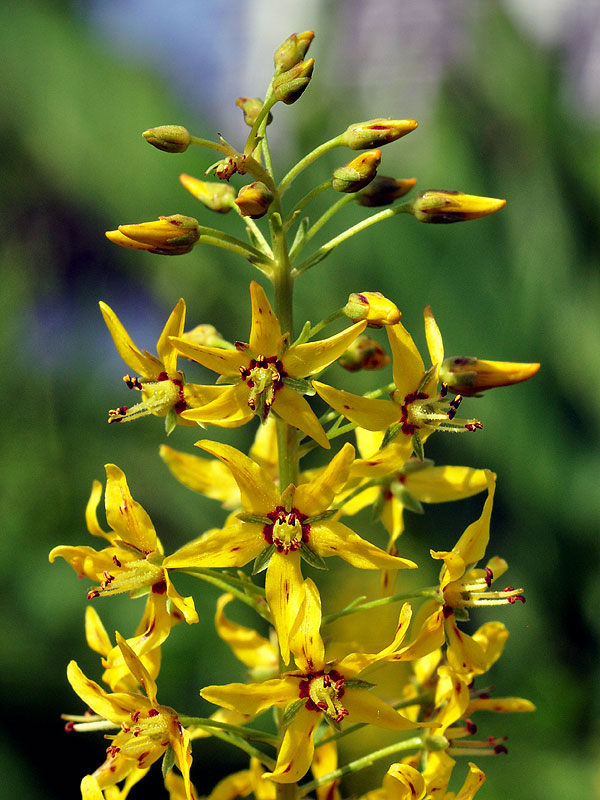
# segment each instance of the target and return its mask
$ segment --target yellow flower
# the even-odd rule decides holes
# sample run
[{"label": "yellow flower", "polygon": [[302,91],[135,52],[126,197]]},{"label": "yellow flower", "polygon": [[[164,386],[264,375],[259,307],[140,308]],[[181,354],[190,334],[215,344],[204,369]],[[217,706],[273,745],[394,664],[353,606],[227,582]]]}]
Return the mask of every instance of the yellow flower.
[{"label": "yellow flower", "polygon": [[276,794],[276,788],[271,781],[262,777],[264,772],[262,764],[253,757],[250,762],[250,768],[232,774],[221,780],[208,795],[207,800],[234,800],[238,797],[246,797],[251,794],[257,800],[275,800]]},{"label": "yellow flower", "polygon": [[[110,694],[85,676],[75,661],[70,662],[67,669],[67,677],[73,689],[85,703],[99,718],[119,727],[120,731],[114,736],[108,736],[112,741],[107,750],[108,758],[92,776],[100,790],[116,784],[137,770],[145,770],[166,753],[168,746],[172,748],[175,763],[183,775],[187,800],[192,800],[189,772],[192,760],[189,744],[189,735],[179,722],[177,715],[173,709],[157,704],[155,682],[136,655],[123,638],[117,633],[117,641],[129,670],[139,685],[143,686],[146,696],[137,693],[125,692]],[[97,724],[95,720],[75,725],[76,730],[84,730]]]},{"label": "yellow flower", "polygon": [[471,431],[481,427],[481,423],[476,420],[456,419],[456,411],[460,402],[460,395],[450,402],[437,392],[437,373],[443,358],[443,344],[440,333],[429,307],[425,311],[425,329],[432,367],[426,371],[421,357],[412,338],[400,322],[386,327],[393,360],[393,376],[395,388],[390,400],[361,397],[313,380],[313,385],[320,396],[337,411],[360,427],[372,431],[388,431],[383,444],[392,443],[394,449],[390,452],[401,459],[407,460],[413,449],[418,447],[434,430]]},{"label": "yellow flower", "polygon": [[120,225],[117,230],[109,231],[104,234],[112,242],[122,247],[139,250],[162,255],[182,255],[191,251],[200,238],[199,225],[196,219],[184,215],[177,214],[169,216],[162,216],[156,221],[125,225]]},{"label": "yellow flower", "polygon": [[139,350],[114,312],[107,304],[100,302],[101,311],[118,353],[124,361],[141,378],[128,375],[123,378],[128,388],[141,390],[143,401],[130,407],[124,406],[109,412],[109,422],[118,422],[129,421],[151,414],[167,417],[165,421],[167,432],[171,431],[175,424],[192,424],[182,419],[181,414],[184,410],[209,401],[215,396],[211,391],[215,387],[203,387],[185,383],[183,373],[177,370],[177,351],[170,342],[169,337],[183,334],[185,319],[185,302],[181,298],[171,313],[157,343],[158,358],[145,351]]},{"label": "yellow flower", "polygon": [[265,587],[267,599],[278,635],[283,660],[289,662],[289,636],[302,600],[301,558],[317,568],[326,568],[322,558],[338,556],[360,569],[411,568],[417,566],[409,560],[391,556],[365,540],[337,520],[329,508],[336,494],[346,482],[354,454],[353,446],[347,443],[325,469],[310,481],[297,487],[290,485],[282,494],[266,471],[248,457],[231,446],[211,441],[202,441],[197,444],[219,458],[229,467],[239,487],[244,511],[237,520],[221,530],[210,532],[186,545],[165,560],[164,565],[167,569],[184,569],[192,567],[241,567],[256,558],[255,571],[267,568]]},{"label": "yellow flower", "polygon": [[53,548],[49,555],[50,563],[60,556],[70,564],[80,577],[85,576],[99,584],[98,588],[92,588],[88,594],[88,598],[127,592],[132,596],[148,592],[167,597],[188,623],[198,622],[192,597],[184,598],[180,596],[171,582],[168,572],[163,566],[163,549],[150,518],[140,504],[133,500],[124,473],[115,465],[107,464],[105,468],[107,477],[105,499],[106,519],[112,531],[104,532],[98,522],[96,511],[102,492],[102,485],[94,480],[91,496],[86,509],[86,521],[89,532],[108,541],[108,546],[99,551],[87,546],[60,546]]},{"label": "yellow flower", "polygon": [[315,374],[336,360],[364,329],[366,322],[359,322],[340,333],[325,340],[287,347],[288,335],[282,335],[280,325],[261,286],[253,281],[250,286],[252,306],[252,325],[248,344],[237,343],[234,350],[196,345],[177,335],[171,337],[172,344],[179,352],[221,375],[234,385],[209,387],[214,392],[212,402],[182,413],[185,420],[228,427],[243,425],[256,414],[263,422],[272,410],[287,423],[296,427],[327,449],[330,445],[322,427],[309,405],[299,392],[311,393],[310,386],[301,379]]},{"label": "yellow flower", "polygon": [[469,772],[461,788],[456,794],[446,791],[456,762],[443,751],[436,751],[429,754],[426,768],[423,773],[426,785],[427,793],[424,800],[471,800],[485,781],[485,774],[473,763],[469,761]]},{"label": "yellow flower", "polygon": [[422,800],[425,794],[425,781],[420,772],[411,765],[399,763],[394,763],[389,768],[383,779],[381,787],[371,791],[362,796],[359,800]]},{"label": "yellow flower", "polygon": [[264,776],[278,783],[293,783],[301,779],[309,769],[314,753],[313,735],[323,717],[336,728],[346,717],[349,722],[370,723],[390,730],[401,731],[423,726],[406,719],[390,705],[368,690],[373,686],[358,677],[368,668],[380,662],[401,657],[401,645],[407,631],[411,610],[407,603],[402,609],[396,635],[389,645],[376,654],[353,653],[337,662],[326,661],[323,641],[320,634],[321,606],[319,594],[313,582],[308,578],[301,587],[303,596],[292,646],[298,671],[262,683],[209,686],[201,690],[201,695],[207,700],[221,706],[244,712],[253,716],[270,707],[286,708],[290,721],[286,728],[275,768]]}]

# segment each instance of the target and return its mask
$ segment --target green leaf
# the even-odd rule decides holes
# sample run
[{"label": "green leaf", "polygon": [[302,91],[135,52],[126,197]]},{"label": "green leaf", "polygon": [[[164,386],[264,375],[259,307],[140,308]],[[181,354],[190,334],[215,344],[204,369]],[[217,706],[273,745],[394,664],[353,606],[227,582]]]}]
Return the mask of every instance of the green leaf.
[{"label": "green leaf", "polygon": [[172,769],[175,763],[175,754],[173,749],[171,745],[169,744],[166,749],[162,760],[162,772],[163,778],[166,778]]},{"label": "green leaf", "polygon": [[276,545],[272,544],[266,548],[256,557],[253,568],[252,574],[254,575],[258,574],[266,569],[273,555],[276,551]]},{"label": "green leaf", "polygon": [[328,570],[328,567],[324,559],[313,550],[305,543],[303,543],[300,548],[299,552],[302,560],[303,560],[311,566],[317,569],[324,570]]}]

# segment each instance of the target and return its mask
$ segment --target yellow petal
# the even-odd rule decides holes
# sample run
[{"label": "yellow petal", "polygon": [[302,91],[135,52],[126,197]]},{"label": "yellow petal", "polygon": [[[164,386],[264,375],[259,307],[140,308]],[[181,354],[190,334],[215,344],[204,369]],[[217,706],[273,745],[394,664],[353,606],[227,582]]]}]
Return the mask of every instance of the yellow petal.
[{"label": "yellow petal", "polygon": [[423,362],[412,338],[401,323],[386,328],[393,359],[393,373],[394,383],[399,393],[403,397],[417,390],[425,371]]},{"label": "yellow petal", "polygon": [[346,690],[343,697],[343,704],[349,713],[348,722],[353,723],[359,722],[372,724],[390,730],[406,730],[423,727],[423,723],[416,723],[404,717],[390,705],[366,689],[350,689]]},{"label": "yellow petal", "polygon": [[284,707],[298,698],[298,679],[287,678],[279,678],[257,683],[244,684],[240,683],[233,683],[220,686],[216,685],[207,686],[200,691],[201,696],[206,700],[217,705],[254,717],[262,711],[273,706]]},{"label": "yellow petal", "polygon": [[294,783],[298,781],[305,775],[309,768],[313,757],[314,749],[313,735],[316,728],[320,724],[322,714],[302,708],[286,729],[276,765],[273,771],[262,775],[278,783]]},{"label": "yellow petal", "polygon": [[262,286],[253,280],[250,285],[250,289],[252,308],[252,322],[249,343],[250,350],[256,355],[270,356],[277,355],[282,333],[279,322],[273,311]]},{"label": "yellow petal", "polygon": [[76,694],[82,699],[87,706],[100,716],[118,725],[123,721],[129,720],[131,712],[141,708],[147,708],[148,703],[145,698],[124,693],[115,693],[109,694],[93,681],[87,678],[80,669],[75,661],[71,661],[67,668],[67,677]]},{"label": "yellow petal", "polygon": [[469,773],[461,789],[456,795],[455,800],[471,800],[481,787],[486,777],[482,770],[481,770],[473,763],[469,761]]},{"label": "yellow petal", "polygon": [[[331,729],[325,732],[320,744],[315,749],[311,767],[312,773],[315,779],[327,775],[337,769],[338,764],[337,747],[337,743],[327,741],[335,733]],[[339,800],[339,793],[336,788],[338,781],[335,781],[318,787],[316,791],[317,796],[317,800]]]},{"label": "yellow petal", "polygon": [[164,570],[164,574],[166,585],[166,591],[168,599],[172,604],[174,608],[180,612],[187,624],[193,624],[199,621],[198,613],[196,612],[193,597],[189,596],[184,598],[178,593],[173,584],[168,573],[168,570]]},{"label": "yellow petal", "polygon": [[157,690],[156,683],[144,666],[137,655],[117,630],[116,635],[116,640],[125,661],[131,673],[135,678],[138,683],[144,690],[152,706],[156,703],[156,694]]},{"label": "yellow petal", "polygon": [[240,490],[242,504],[245,510],[258,515],[265,515],[273,511],[280,503],[280,494],[270,476],[257,464],[244,454],[235,448],[225,444],[208,440],[201,440],[196,445],[219,458],[230,470]]},{"label": "yellow petal", "polygon": [[426,618],[415,636],[409,644],[387,658],[390,661],[413,661],[421,658],[442,647],[445,641],[444,620],[444,614],[443,607],[438,607],[435,611]]},{"label": "yellow petal", "polygon": [[112,649],[112,644],[96,610],[91,606],[87,606],[85,614],[85,630],[86,640],[89,647],[103,656],[107,656]]},{"label": "yellow petal", "polygon": [[294,505],[304,514],[310,517],[318,514],[328,509],[335,497],[348,480],[349,470],[354,458],[354,447],[347,442],[340,451],[334,456],[325,469],[320,472],[317,477],[310,481],[297,487],[294,497]]},{"label": "yellow petal", "polygon": [[217,609],[215,617],[215,626],[218,634],[229,646],[238,659],[251,669],[259,667],[266,669],[278,669],[278,653],[270,641],[259,635],[256,631],[233,622],[226,617],[224,611],[225,606],[234,599],[233,595],[228,593],[220,596],[217,602]]},{"label": "yellow petal", "polygon": [[431,796],[441,800],[446,797],[445,793],[456,762],[443,751],[433,751],[428,754],[427,766],[423,773],[426,784],[427,790]]},{"label": "yellow petal", "polygon": [[273,623],[277,633],[281,655],[285,664],[289,664],[290,654],[290,638],[295,629],[296,621],[304,596],[304,588],[300,565],[300,557],[298,552],[290,552],[286,555],[275,552],[267,568],[265,583],[266,598],[273,618]]},{"label": "yellow petal", "polygon": [[420,772],[410,765],[397,763],[391,765],[383,779],[382,785],[386,795],[386,800],[421,800],[425,793],[425,782]]},{"label": "yellow petal", "polygon": [[311,524],[309,545],[320,555],[324,557],[338,555],[353,566],[363,569],[393,569],[416,568],[416,564],[410,560],[393,556],[387,553],[359,536],[350,529],[341,523],[333,521]]},{"label": "yellow petal", "polygon": [[306,579],[304,583],[304,599],[297,616],[290,646],[297,666],[302,672],[307,673],[322,670],[325,666],[325,655],[324,646],[320,632],[320,628],[322,616],[321,611],[321,599],[316,586],[312,580]]},{"label": "yellow petal", "polygon": [[174,715],[170,718],[169,725],[169,742],[174,752],[175,762],[181,773],[184,783],[185,793],[187,800],[194,800],[190,778],[190,770],[192,759],[189,734],[178,721],[177,717]]},{"label": "yellow petal", "polygon": [[212,530],[195,540],[188,543],[163,560],[164,569],[183,569],[197,567],[240,567],[245,565],[256,557],[267,545],[262,533],[262,526],[258,524],[239,522],[223,529]]},{"label": "yellow petal", "polygon": [[468,706],[465,713],[469,715],[478,710],[485,710],[506,713],[516,713],[531,712],[536,710],[535,705],[525,698],[510,697],[504,698],[478,698],[471,701]]},{"label": "yellow petal", "polygon": [[448,644],[447,655],[450,666],[458,673],[468,673],[481,674],[487,671],[488,663],[485,652],[479,643],[458,628],[455,621],[454,614],[446,619],[445,627]]},{"label": "yellow petal", "polygon": [[338,334],[323,340],[298,345],[287,350],[282,357],[282,362],[285,370],[288,375],[301,378],[313,375],[333,362],[342,355],[366,327],[366,320],[355,324]]},{"label": "yellow petal", "polygon": [[92,548],[85,546],[57,546],[51,550],[48,557],[51,564],[58,557],[64,558],[71,566],[76,571],[79,576],[85,575],[92,580],[96,581],[100,581],[104,572],[114,568],[114,564],[112,556],[117,550],[114,548],[107,548],[99,553]]},{"label": "yellow petal", "polygon": [[244,770],[229,775],[220,781],[214,788],[206,800],[234,800],[238,797],[245,797],[250,794],[252,789],[249,770]]},{"label": "yellow petal", "polygon": [[157,550],[157,539],[155,530],[149,516],[139,503],[133,500],[124,473],[115,464],[105,464],[107,480],[105,496],[106,517],[110,526],[119,536],[122,540],[133,546],[143,553],[148,554]]},{"label": "yellow petal", "polygon": [[253,461],[259,464],[270,476],[274,478],[278,476],[278,452],[276,422],[274,415],[269,415],[266,421],[262,424],[258,426],[253,443],[250,449],[249,454]]},{"label": "yellow petal", "polygon": [[[372,478],[385,476],[402,469],[411,456],[413,448],[411,437],[400,434],[392,443],[383,449],[371,454],[368,458],[356,460],[352,466],[350,473],[351,477],[361,477]],[[393,403],[395,407],[399,411],[397,404]]]},{"label": "yellow petal", "polygon": [[90,497],[87,504],[85,514],[86,524],[89,532],[93,535],[98,536],[110,540],[111,534],[104,532],[99,525],[97,517],[97,507],[100,501],[102,493],[102,484],[98,481],[94,480]]},{"label": "yellow petal", "polygon": [[101,311],[118,353],[126,364],[133,370],[134,374],[153,380],[164,370],[162,363],[156,358],[150,354],[139,350],[114,312],[107,304],[100,302]]},{"label": "yellow petal", "polygon": [[395,634],[390,644],[379,652],[370,654],[366,653],[354,653],[346,657],[339,662],[338,669],[345,677],[353,677],[367,669],[381,660],[385,660],[398,650],[407,633],[412,615],[412,609],[409,603],[404,603],[401,609]]},{"label": "yellow petal", "polygon": [[444,348],[441,333],[433,315],[431,308],[428,304],[424,311],[425,332],[428,349],[432,364],[437,366],[438,370],[444,359]]},{"label": "yellow petal", "polygon": [[104,800],[104,796],[98,785],[96,778],[91,775],[86,775],[82,780],[80,786],[82,800]]},{"label": "yellow petal", "polygon": [[400,419],[401,411],[400,407],[392,401],[366,398],[333,388],[317,381],[313,381],[313,386],[319,395],[335,410],[359,426],[368,430],[375,431],[385,430]]},{"label": "yellow petal", "polygon": [[453,551],[462,557],[465,564],[469,565],[477,563],[484,556],[489,540],[489,533],[495,486],[495,474],[485,469],[488,493],[480,518],[470,525],[466,529],[453,549]]},{"label": "yellow petal", "polygon": [[479,644],[485,654],[488,669],[498,660],[503,650],[508,637],[509,633],[504,624],[496,621],[490,621],[481,626],[473,635],[473,639]]},{"label": "yellow petal", "polygon": [[285,385],[276,393],[272,408],[285,422],[297,428],[313,439],[323,448],[329,449],[331,445],[320,422],[303,396],[289,387]]},{"label": "yellow petal", "polygon": [[169,340],[169,336],[177,337],[183,335],[185,320],[186,308],[184,300],[180,299],[171,313],[164,327],[157,344],[157,353],[164,366],[166,372],[171,375],[176,371],[177,365],[177,352]]},{"label": "yellow petal", "polygon": [[247,405],[249,393],[247,384],[241,383],[233,386],[213,387],[220,390],[213,400],[206,404],[183,412],[180,416],[184,419],[202,423],[206,422],[223,427],[237,427],[245,424],[253,418],[253,413]]},{"label": "yellow petal", "polygon": [[238,487],[229,469],[220,461],[213,459],[207,459],[175,450],[165,445],[160,445],[160,456],[167,465],[174,476],[183,484],[192,490],[202,494],[209,498],[219,500],[227,510],[231,510],[240,507],[240,495]]},{"label": "yellow petal", "polygon": [[184,337],[172,337],[170,341],[172,346],[181,354],[220,374],[230,377],[239,377],[240,367],[248,366],[249,358],[247,351],[240,351],[236,349],[227,349],[194,344]]},{"label": "yellow petal", "polygon": [[432,503],[438,503],[467,498],[486,489],[488,483],[486,470],[460,466],[443,466],[439,467],[427,467],[411,472],[405,476],[404,484],[413,496],[421,502]]}]

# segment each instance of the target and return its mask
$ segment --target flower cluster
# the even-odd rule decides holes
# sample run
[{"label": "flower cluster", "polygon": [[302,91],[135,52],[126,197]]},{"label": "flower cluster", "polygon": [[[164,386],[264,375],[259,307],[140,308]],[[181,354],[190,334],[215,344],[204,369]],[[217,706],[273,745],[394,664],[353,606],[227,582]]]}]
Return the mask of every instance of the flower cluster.
[{"label": "flower cluster", "polygon": [[[448,791],[457,757],[506,754],[503,735],[475,739],[477,711],[522,712],[534,710],[530,701],[516,697],[496,698],[481,680],[499,660],[509,632],[501,622],[487,621],[469,633],[470,608],[524,603],[523,588],[490,588],[509,567],[498,555],[483,561],[489,546],[496,476],[490,469],[435,464],[424,454],[430,437],[441,432],[474,433],[483,428],[479,418],[458,414],[463,398],[532,378],[540,365],[445,356],[443,339],[430,307],[424,309],[427,361],[402,323],[398,305],[377,291],[352,291],[344,304],[320,321],[308,321],[294,339],[292,291],[296,280],[361,229],[400,214],[439,224],[477,219],[502,209],[505,201],[452,191],[426,190],[399,204],[417,181],[379,175],[383,147],[417,129],[416,121],[380,118],[355,123],[305,156],[276,183],[266,134],[276,105],[296,103],[311,82],[315,60],[305,58],[313,33],[291,35],[275,52],[275,70],[264,100],[242,96],[237,102],[251,131],[243,148],[196,137],[177,124],[146,130],[146,142],[170,154],[201,146],[221,155],[206,171],[218,179],[208,182],[184,173],[180,182],[207,211],[243,217],[247,242],[180,213],[106,233],[114,244],[160,255],[184,255],[197,246],[216,246],[245,257],[274,288],[273,306],[261,282],[250,282],[251,327],[246,341],[225,338],[208,321],[186,332],[184,300],[177,302],[159,337],[155,355],[136,346],[112,308],[99,304],[117,351],[133,374],[123,377],[127,388],[141,392],[141,402],[109,411],[110,423],[163,416],[168,436],[180,425],[221,428],[257,427],[250,453],[206,437],[196,442],[203,456],[161,445],[160,454],[173,476],[192,490],[221,503],[227,514],[221,527],[205,530],[201,522],[194,538],[167,556],[148,513],[133,498],[122,470],[106,464],[105,529],[96,516],[103,486],[95,481],[85,515],[89,534],[103,540],[104,548],[64,544],[51,550],[90,583],[88,601],[118,594],[147,598],[138,626],[128,639],[118,632],[113,645],[93,604],[86,611],[86,641],[101,657],[105,690],[71,661],[67,679],[89,711],[65,717],[67,730],[104,730],[109,741],[104,762],[80,784],[83,800],[119,800],[161,759],[166,790],[173,800],[198,798],[191,780],[192,744],[208,736],[221,737],[250,757],[249,768],[226,777],[212,789],[209,800],[299,798],[314,793],[319,800],[356,796],[351,775],[379,761],[382,784],[363,795],[364,800],[471,799],[486,779],[481,767],[470,761],[459,794]],[[207,597],[183,597],[176,587],[182,572],[218,590],[215,630],[249,672],[246,682],[198,686],[202,699],[219,708],[203,718],[186,715],[156,701],[162,649],[176,623],[198,623],[198,604],[206,614]],[[401,550],[406,512],[424,514],[424,504],[454,502],[485,493],[480,515],[460,535],[448,521],[449,549],[422,553],[442,563],[438,584],[397,592],[398,573],[419,566]],[[288,209],[283,198],[298,173],[335,148],[363,151]],[[363,395],[331,385],[320,377],[335,361],[351,372],[382,369],[390,362],[392,380]],[[381,596],[362,594],[343,607],[324,572],[339,569],[341,559],[360,586],[364,569],[380,573]],[[391,745],[367,752],[338,766],[338,742],[368,725],[396,732]],[[364,208],[386,207],[301,257],[315,234],[351,201]],[[397,623],[375,647],[371,615],[375,608],[397,605]],[[182,356],[219,376],[211,385],[188,383],[177,362]],[[246,627],[227,617],[225,608],[237,600],[255,611],[258,625]],[[312,225],[302,211],[315,197],[332,191],[333,205]],[[389,537],[380,547],[357,513],[370,506]],[[331,623],[354,614],[353,643],[338,641]],[[253,726],[254,718],[271,708],[276,725],[271,732]],[[301,459],[318,449],[322,459],[306,470]],[[323,329],[343,320],[343,330],[315,339]],[[237,175],[252,178],[238,189],[228,182]],[[381,341],[364,335],[368,326]]]}]

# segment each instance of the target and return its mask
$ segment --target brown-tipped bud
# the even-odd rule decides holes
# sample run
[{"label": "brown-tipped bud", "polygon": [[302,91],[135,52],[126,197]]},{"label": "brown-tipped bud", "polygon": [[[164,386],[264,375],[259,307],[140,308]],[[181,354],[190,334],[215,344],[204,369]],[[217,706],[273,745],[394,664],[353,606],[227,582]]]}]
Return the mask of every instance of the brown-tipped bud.
[{"label": "brown-tipped bud", "polygon": [[377,370],[386,366],[391,360],[380,345],[375,341],[362,333],[342,355],[339,359],[338,363],[345,369],[351,372],[355,372],[361,370]]},{"label": "brown-tipped bud", "polygon": [[313,58],[300,62],[290,69],[274,78],[272,85],[273,93],[279,102],[281,101],[288,105],[294,103],[302,94],[310,82],[314,67],[314,60]]},{"label": "brown-tipped bud", "polygon": [[110,241],[121,246],[164,255],[180,255],[191,251],[194,245],[199,239],[199,225],[196,219],[182,215],[161,216],[158,221],[119,226],[118,231],[110,231],[105,234]]},{"label": "brown-tipped bud", "polygon": [[176,125],[165,125],[146,130],[142,135],[148,143],[160,150],[171,153],[181,153],[186,151],[191,141],[191,136],[185,127]]},{"label": "brown-tipped bud", "polygon": [[315,35],[313,31],[306,31],[299,34],[294,33],[285,40],[275,52],[274,57],[274,62],[277,74],[287,71],[303,60]]},{"label": "brown-tipped bud", "polygon": [[353,193],[358,191],[364,187],[372,181],[376,175],[376,171],[381,161],[381,150],[375,149],[361,154],[345,165],[334,170],[332,180],[332,188],[336,191],[346,193]]},{"label": "brown-tipped bud", "polygon": [[267,211],[273,199],[273,195],[270,189],[262,182],[255,182],[244,186],[240,189],[235,201],[242,215],[256,219],[262,217]]},{"label": "brown-tipped bud", "polygon": [[368,327],[381,327],[385,325],[393,325],[400,321],[401,313],[394,303],[378,292],[351,293],[343,310],[344,314],[355,322],[363,320],[367,320]]},{"label": "brown-tipped bud", "polygon": [[184,187],[197,199],[212,211],[223,214],[228,213],[232,208],[236,192],[235,188],[228,184],[203,181],[186,174],[181,174],[179,178]]},{"label": "brown-tipped bud", "polygon": [[384,176],[376,176],[356,197],[356,201],[362,206],[371,207],[375,207],[388,205],[406,194],[413,188],[416,183],[416,178],[406,179],[396,179]]},{"label": "brown-tipped bud", "polygon": [[465,194],[452,190],[427,190],[418,194],[412,202],[411,207],[411,212],[416,219],[424,223],[446,224],[475,219],[494,213],[504,207],[506,201],[502,199],[491,198]]},{"label": "brown-tipped bud", "polygon": [[369,149],[382,146],[398,139],[414,130],[419,124],[414,120],[375,119],[350,125],[341,137],[341,144],[356,150]]},{"label": "brown-tipped bud", "polygon": [[[245,123],[251,128],[263,107],[263,101],[259,98],[238,97],[235,104],[242,109]],[[273,118],[270,111],[267,116],[267,124],[271,123]]]},{"label": "brown-tipped bud", "polygon": [[540,367],[540,363],[524,363],[480,360],[474,357],[455,357],[444,360],[439,372],[439,380],[451,390],[462,395],[475,395],[488,389],[515,384],[527,380],[537,373]]}]

